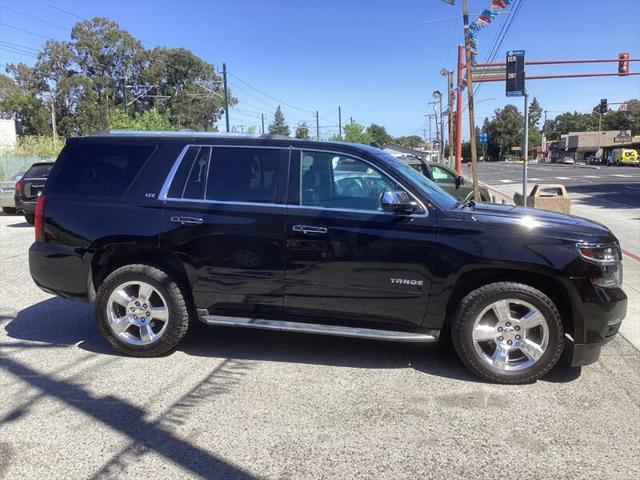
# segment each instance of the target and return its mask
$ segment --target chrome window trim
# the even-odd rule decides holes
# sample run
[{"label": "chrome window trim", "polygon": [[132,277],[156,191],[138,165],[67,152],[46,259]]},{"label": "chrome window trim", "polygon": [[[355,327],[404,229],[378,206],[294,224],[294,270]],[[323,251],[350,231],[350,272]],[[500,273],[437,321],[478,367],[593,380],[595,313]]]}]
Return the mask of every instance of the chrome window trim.
[{"label": "chrome window trim", "polygon": [[[196,199],[191,199],[168,197],[167,194],[179,167],[189,148],[193,147],[236,148],[249,148],[254,149],[258,148],[282,150],[291,149],[299,151],[311,151],[341,155],[347,155],[364,162],[378,170],[378,167],[362,157],[348,153],[338,151],[322,149],[304,149],[297,147],[291,147],[225,144],[226,145],[190,143],[184,146],[174,162],[165,180],[158,196],[158,201],[175,201],[200,204],[217,204],[224,205],[276,207],[284,208],[305,209],[353,213],[362,213],[382,215],[398,215],[392,212],[386,212],[378,210],[372,210],[337,208],[288,204],[286,203],[279,204],[255,202],[231,201]],[[406,188],[404,184],[386,172],[380,172],[390,178],[404,189],[420,206],[424,212],[402,215],[406,217],[425,217],[429,216],[428,210],[422,202]]]},{"label": "chrome window trim", "polygon": [[[352,157],[369,165],[399,185],[412,199],[416,201],[423,211],[418,213],[413,213],[404,216],[413,217],[411,216],[426,217],[429,215],[428,210],[421,200],[414,195],[404,184],[385,171],[380,170],[378,166],[367,160],[355,154],[324,149],[306,149],[299,147],[293,147],[294,150],[297,150],[301,153],[305,151],[313,152],[326,153]],[[300,205],[288,205],[291,207],[309,208],[336,211],[350,211],[355,212],[378,213],[397,215],[392,212],[383,212],[379,210],[342,209],[327,207],[308,206],[299,204]]]}]

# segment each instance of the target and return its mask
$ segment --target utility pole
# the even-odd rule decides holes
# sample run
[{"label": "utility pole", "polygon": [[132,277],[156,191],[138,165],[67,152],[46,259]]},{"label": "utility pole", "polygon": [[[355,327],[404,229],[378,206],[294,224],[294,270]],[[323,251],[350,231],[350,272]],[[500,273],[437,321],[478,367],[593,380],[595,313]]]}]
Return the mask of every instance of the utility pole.
[{"label": "utility pole", "polygon": [[440,112],[439,110],[440,130],[440,157],[439,159],[440,163],[444,163],[444,127],[443,120],[442,99],[442,95],[439,95],[439,106]]},{"label": "utility pole", "polygon": [[432,121],[431,121],[433,114],[428,114],[424,115],[428,118],[429,132],[428,140],[429,146],[429,150],[432,150],[433,148],[432,135]]},{"label": "utility pole", "polygon": [[223,73],[224,95],[224,104],[225,112],[226,130],[227,134],[230,130],[229,119],[229,112],[228,93],[227,78],[227,74],[226,63],[223,63]]},{"label": "utility pole", "polygon": [[127,116],[128,114],[127,96],[126,87],[127,89],[126,83],[126,76],[122,78],[123,100],[124,106],[124,112]]},{"label": "utility pole", "polygon": [[454,146],[454,136],[453,113],[453,72],[448,71],[447,75],[448,89],[448,116],[449,138],[449,167],[453,169],[455,166],[455,157],[453,152]]},{"label": "utility pole", "polygon": [[542,144],[541,146],[544,153],[544,155],[548,156],[547,148],[546,135],[547,112],[547,110],[544,110],[544,119],[542,133]]},{"label": "utility pole", "polygon": [[261,130],[263,135],[265,134],[264,121],[264,114],[261,114]]},{"label": "utility pole", "polygon": [[462,77],[463,59],[463,46],[459,44],[458,49],[457,82],[456,114],[456,135],[455,133],[456,141],[456,163],[455,168],[458,175],[462,175],[462,112],[462,85],[463,81]]},{"label": "utility pole", "polygon": [[319,140],[320,140],[320,136],[319,117],[319,113],[317,110],[315,114],[316,120],[316,139]]},{"label": "utility pole", "polygon": [[342,107],[338,106],[338,117],[339,135],[339,140],[342,140],[342,127],[341,112],[341,108]]},{"label": "utility pole", "polygon": [[466,59],[466,70],[468,105],[469,115],[470,135],[471,157],[473,181],[473,194],[476,201],[480,201],[477,166],[477,158],[474,111],[473,88],[472,69],[469,28],[469,19],[468,0],[462,0],[463,10],[463,17]]},{"label": "utility pole", "polygon": [[57,133],[57,126],[55,110],[55,95],[51,92],[50,101],[51,111],[52,131],[53,145],[56,146],[58,140]]},{"label": "utility pole", "polygon": [[529,125],[528,102],[528,94],[525,90],[524,95],[524,139],[523,148],[524,152],[523,163],[523,192],[522,190],[523,206],[526,207],[527,205],[527,190],[528,158],[528,141]]}]

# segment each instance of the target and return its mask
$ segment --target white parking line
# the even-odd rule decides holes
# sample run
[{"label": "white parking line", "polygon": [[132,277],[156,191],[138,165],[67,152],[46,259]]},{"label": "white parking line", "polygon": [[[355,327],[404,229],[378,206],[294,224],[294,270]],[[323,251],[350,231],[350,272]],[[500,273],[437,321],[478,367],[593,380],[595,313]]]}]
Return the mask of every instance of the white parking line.
[{"label": "white parking line", "polygon": [[499,182],[504,183],[513,183],[514,181],[515,180],[504,179],[500,179]]},{"label": "white parking line", "polygon": [[585,175],[581,177],[586,178],[594,179],[601,178],[600,176],[590,175]]},{"label": "white parking line", "polygon": [[569,180],[572,178],[568,177],[555,177],[555,179],[560,180]]},{"label": "white parking line", "polygon": [[633,178],[633,175],[623,174],[613,174],[609,175],[612,176],[624,178]]}]

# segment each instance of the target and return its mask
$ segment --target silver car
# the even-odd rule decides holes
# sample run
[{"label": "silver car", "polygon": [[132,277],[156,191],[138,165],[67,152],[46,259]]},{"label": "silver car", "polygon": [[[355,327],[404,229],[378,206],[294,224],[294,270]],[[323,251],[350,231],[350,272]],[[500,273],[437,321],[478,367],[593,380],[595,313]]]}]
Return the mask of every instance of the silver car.
[{"label": "silver car", "polygon": [[11,175],[8,180],[0,182],[0,206],[5,214],[13,215],[17,212],[15,207],[14,194],[15,183],[21,179],[25,172],[21,171]]}]

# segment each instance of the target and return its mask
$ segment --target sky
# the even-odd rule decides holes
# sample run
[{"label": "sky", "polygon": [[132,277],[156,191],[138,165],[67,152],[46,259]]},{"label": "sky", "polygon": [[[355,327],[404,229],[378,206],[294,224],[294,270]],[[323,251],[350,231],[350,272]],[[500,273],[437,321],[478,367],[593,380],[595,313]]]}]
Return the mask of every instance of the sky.
[{"label": "sky", "polygon": [[[114,20],[150,48],[158,45],[187,48],[216,67],[226,62],[229,73],[229,90],[240,102],[230,113],[232,125],[240,130],[259,125],[262,112],[269,123],[279,103],[292,130],[302,120],[315,129],[314,111],[319,111],[321,137],[337,133],[339,105],[343,124],[351,119],[365,125],[376,123],[384,125],[392,136],[429,134],[426,113],[433,113],[433,90],[446,91],[446,80],[438,73],[443,67],[455,71],[457,46],[462,40],[461,0],[453,7],[441,0],[389,1],[299,1],[45,0],[0,0],[0,64],[19,62],[34,64],[35,54],[47,38],[67,40],[73,23],[100,15]],[[506,50],[525,50],[527,60],[605,58],[617,58],[618,52],[629,52],[632,58],[640,58],[640,0],[522,0],[495,60],[504,61]],[[588,112],[604,97],[611,103],[640,97],[640,76],[614,77],[574,79],[532,80],[526,83],[529,95],[538,99],[550,118],[564,111]],[[513,102],[522,110],[523,98],[506,98],[504,82],[482,84],[476,92],[476,121],[478,125],[496,109]],[[617,63],[568,66],[527,66],[528,74],[617,72]],[[503,25],[514,13],[501,15],[479,33],[479,60],[485,62]],[[471,20],[486,7],[490,0],[470,0]],[[631,63],[631,72],[640,70],[640,62]],[[464,120],[464,137],[468,135],[468,120]],[[224,119],[217,124],[224,131]]]}]

